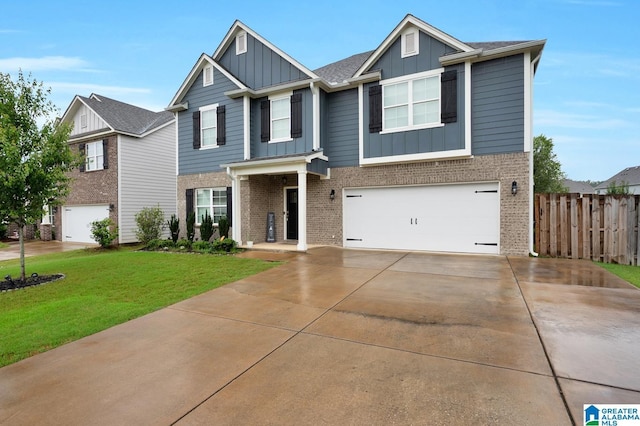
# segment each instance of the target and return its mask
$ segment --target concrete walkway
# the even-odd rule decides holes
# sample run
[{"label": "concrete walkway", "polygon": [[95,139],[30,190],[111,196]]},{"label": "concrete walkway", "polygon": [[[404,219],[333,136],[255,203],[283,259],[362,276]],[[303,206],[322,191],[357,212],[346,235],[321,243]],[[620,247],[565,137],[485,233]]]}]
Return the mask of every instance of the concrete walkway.
[{"label": "concrete walkway", "polygon": [[[38,255],[75,250],[91,247],[97,247],[97,244],[85,243],[78,243],[54,241],[49,241],[31,240],[29,241],[25,241],[25,257],[29,257]],[[19,259],[20,255],[20,247],[18,241],[13,241],[8,243],[10,247],[0,248],[0,261],[15,259]]]},{"label": "concrete walkway", "polygon": [[132,321],[0,369],[0,423],[14,425],[50,424],[81,425],[111,425],[398,424],[461,425],[478,424],[559,425],[582,424],[582,403],[640,403],[640,291],[587,261],[342,250],[337,248],[315,248],[306,254],[247,252],[249,256],[264,258],[287,257],[287,264],[228,285]]}]

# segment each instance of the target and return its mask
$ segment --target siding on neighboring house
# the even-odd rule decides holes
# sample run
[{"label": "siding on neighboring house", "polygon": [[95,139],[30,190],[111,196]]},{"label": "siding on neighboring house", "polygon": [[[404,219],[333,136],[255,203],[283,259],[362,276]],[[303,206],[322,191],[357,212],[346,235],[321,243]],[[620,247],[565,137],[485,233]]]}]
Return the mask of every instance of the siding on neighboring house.
[{"label": "siding on neighboring house", "polygon": [[267,142],[261,142],[261,102],[268,98],[262,98],[252,101],[251,110],[251,121],[252,125],[251,140],[251,158],[260,158],[312,152],[313,144],[313,131],[312,96],[310,89],[297,90],[292,93],[302,93],[302,137],[293,139],[291,141],[271,143]]},{"label": "siding on neighboring house", "polygon": [[236,56],[235,39],[229,46],[220,59],[220,64],[229,71],[247,86],[253,89],[258,89],[283,83],[293,81],[310,78],[308,76],[287,61],[271,49],[264,45],[249,34],[247,34],[247,52]]},{"label": "siding on neighboring house", "polygon": [[[198,77],[188,91],[183,101],[188,103],[189,109],[179,113],[178,126],[178,173],[181,175],[188,174],[215,172],[223,170],[218,165],[242,160],[244,155],[243,99],[230,99],[223,93],[230,90],[236,90],[237,86],[216,69],[214,69],[214,85],[203,87],[202,72]],[[193,127],[192,114],[201,107],[216,104],[225,105],[226,111],[226,144],[217,148],[199,149],[193,149]]]},{"label": "siding on neighboring house", "polygon": [[[92,110],[84,104],[80,104],[78,110],[74,116],[73,127],[70,137],[76,136],[80,134],[88,133],[109,128],[107,124]],[[81,116],[86,116],[86,126],[82,128]]]},{"label": "siding on neighboring house", "polygon": [[524,148],[524,56],[522,54],[478,63],[472,66],[472,155],[482,155],[515,152],[522,152]]},{"label": "siding on neighboring house", "polygon": [[323,146],[325,155],[327,155],[330,161],[330,167],[341,167],[358,166],[359,160],[359,140],[358,133],[359,129],[358,110],[358,89],[352,89],[326,95],[323,101],[324,108],[323,113],[325,126],[323,130],[327,133],[323,138]]},{"label": "siding on neighboring house", "polygon": [[[175,124],[171,124],[141,139],[120,135],[119,140],[119,168],[119,172],[120,243],[128,243],[137,241],[135,233],[137,226],[134,216],[145,207],[154,207],[159,206],[163,211],[167,221],[176,211],[176,203],[175,148]],[[163,236],[168,237],[170,233],[166,229]]]}]

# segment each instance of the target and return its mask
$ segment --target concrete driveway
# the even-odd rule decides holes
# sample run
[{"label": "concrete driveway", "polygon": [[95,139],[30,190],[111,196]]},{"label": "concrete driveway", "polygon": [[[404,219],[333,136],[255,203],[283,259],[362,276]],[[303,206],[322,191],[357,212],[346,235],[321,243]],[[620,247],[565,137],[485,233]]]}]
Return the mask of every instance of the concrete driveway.
[{"label": "concrete driveway", "polygon": [[582,403],[640,403],[640,291],[587,261],[342,250],[337,248],[317,248],[305,254],[269,254],[248,251],[247,256],[290,258],[285,265],[228,285],[132,321],[0,369],[0,423],[15,425],[48,424],[212,425],[287,424],[443,424],[568,425],[582,422]]},{"label": "concrete driveway", "polygon": [[[97,244],[85,243],[80,243],[53,241],[30,240],[25,242],[24,246],[25,250],[25,257],[28,257],[45,254],[76,250],[84,248],[97,247]],[[20,256],[20,247],[18,241],[13,241],[8,243],[9,247],[0,249],[0,261],[14,259],[18,259]]]}]

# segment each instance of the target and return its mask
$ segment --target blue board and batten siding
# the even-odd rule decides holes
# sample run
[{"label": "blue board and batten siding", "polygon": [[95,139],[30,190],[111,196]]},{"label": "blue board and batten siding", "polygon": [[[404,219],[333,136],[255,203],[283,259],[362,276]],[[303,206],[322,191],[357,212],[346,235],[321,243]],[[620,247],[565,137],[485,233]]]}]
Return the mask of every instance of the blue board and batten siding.
[{"label": "blue board and batten siding", "polygon": [[[369,112],[369,86],[379,83],[364,85],[364,112],[365,126],[363,152],[364,158],[373,158],[412,154],[417,154],[464,149],[465,100],[464,93],[465,89],[464,64],[446,67],[445,71],[454,70],[458,71],[457,80],[457,121],[440,127],[405,131],[384,134],[368,132]],[[443,55],[454,52],[453,48],[420,32],[419,55],[401,58],[401,38],[397,39],[375,64],[370,68],[382,71],[382,80],[399,77],[442,68],[439,59]]]},{"label": "blue board and batten siding", "polygon": [[[198,77],[188,91],[183,101],[188,103],[189,109],[179,113],[178,128],[179,152],[178,171],[179,175],[222,171],[220,165],[237,161],[241,161],[244,157],[243,99],[231,99],[224,94],[224,92],[237,89],[236,85],[216,69],[214,69],[214,84],[203,88],[202,72]],[[216,104],[225,105],[226,111],[226,144],[216,148],[200,149],[193,149],[193,127],[192,114],[201,107]]]},{"label": "blue board and batten siding", "polygon": [[236,52],[236,43],[234,39],[220,59],[219,63],[233,75],[247,86],[255,90],[288,82],[301,80],[309,78],[306,74],[249,34],[247,34],[247,52],[237,55]]},{"label": "blue board and batten siding", "polygon": [[359,165],[359,140],[358,133],[359,129],[358,108],[358,89],[348,90],[329,94],[324,97],[323,102],[324,107],[322,111],[325,118],[322,130],[322,141],[321,145],[330,162],[330,167],[351,167]]},{"label": "blue board and batten siding", "polygon": [[483,155],[516,152],[523,152],[524,145],[524,56],[521,54],[474,64],[472,68],[472,155]]},{"label": "blue board and batten siding", "polygon": [[313,101],[310,89],[303,89],[292,92],[302,94],[302,136],[289,141],[275,142],[261,142],[261,102],[267,100],[267,98],[262,98],[251,101],[251,158],[261,158],[288,155],[307,153],[312,151],[313,147],[313,120],[312,105]]}]

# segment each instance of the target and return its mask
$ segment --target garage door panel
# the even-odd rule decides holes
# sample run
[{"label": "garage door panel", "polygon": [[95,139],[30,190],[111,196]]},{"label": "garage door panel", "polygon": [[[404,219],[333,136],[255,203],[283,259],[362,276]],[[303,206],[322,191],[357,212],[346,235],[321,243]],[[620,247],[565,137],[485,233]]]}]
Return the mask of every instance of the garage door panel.
[{"label": "garage door panel", "polygon": [[109,217],[109,205],[84,205],[82,206],[63,206],[63,212],[62,235],[62,241],[89,243],[95,243],[91,235],[91,222],[98,220],[102,220]]},{"label": "garage door panel", "polygon": [[499,233],[499,200],[497,183],[482,183],[478,184],[466,184],[377,188],[346,189],[344,195],[344,220],[345,246],[357,248],[375,248],[484,253],[498,253]]}]

